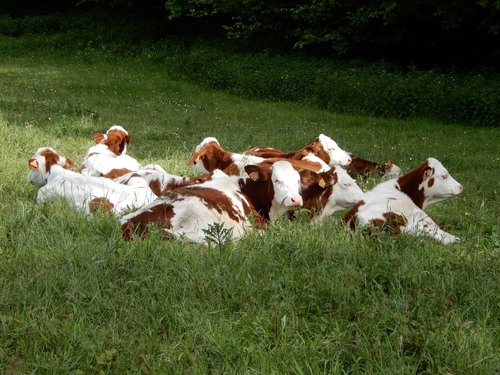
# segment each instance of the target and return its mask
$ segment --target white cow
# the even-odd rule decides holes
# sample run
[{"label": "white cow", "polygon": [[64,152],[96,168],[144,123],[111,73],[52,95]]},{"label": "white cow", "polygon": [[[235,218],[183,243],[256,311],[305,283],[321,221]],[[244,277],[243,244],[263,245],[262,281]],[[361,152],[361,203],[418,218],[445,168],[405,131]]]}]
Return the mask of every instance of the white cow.
[{"label": "white cow", "polygon": [[138,179],[133,186],[122,185],[106,178],[84,175],[68,170],[73,164],[71,160],[58,154],[55,150],[49,147],[43,147],[38,149],[28,163],[29,170],[28,181],[34,184],[40,188],[37,194],[37,202],[41,203],[58,196],[65,198],[69,205],[88,214],[99,208],[109,210],[118,216],[128,210],[141,207],[153,201],[157,197],[144,180]]},{"label": "white cow", "polygon": [[83,160],[82,166],[78,169],[82,174],[101,177],[116,178],[126,173],[140,169],[141,165],[136,159],[126,154],[127,146],[130,142],[132,138],[124,128],[118,125],[114,125],[104,134],[96,133],[93,137],[97,144],[89,148]]}]

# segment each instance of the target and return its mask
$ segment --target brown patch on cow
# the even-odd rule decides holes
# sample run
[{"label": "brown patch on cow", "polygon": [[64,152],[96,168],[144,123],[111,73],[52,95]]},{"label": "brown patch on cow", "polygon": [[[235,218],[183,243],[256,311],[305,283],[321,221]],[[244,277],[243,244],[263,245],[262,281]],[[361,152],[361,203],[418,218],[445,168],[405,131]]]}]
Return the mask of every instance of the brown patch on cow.
[{"label": "brown patch on cow", "polygon": [[323,165],[321,163],[307,160],[283,159],[285,158],[271,158],[257,164],[267,171],[275,162],[282,161],[288,161],[292,166],[295,170],[300,171],[307,170],[318,173],[323,169]]},{"label": "brown patch on cow", "polygon": [[[203,183],[212,179],[212,173],[206,174],[194,177],[190,177],[182,178],[182,180],[174,179],[164,185],[163,189],[158,193],[152,188],[156,195],[160,196],[164,196],[170,191],[174,190],[188,186],[195,185]],[[159,185],[159,180],[158,183]],[[151,188],[151,183],[150,186]]]},{"label": "brown patch on cow", "polygon": [[365,204],[364,200],[360,200],[345,214],[342,221],[348,224],[353,231],[355,228],[356,224],[355,220],[360,206]]},{"label": "brown patch on cow", "polygon": [[433,185],[435,181],[434,177],[431,177],[433,178],[429,179],[428,184],[428,186],[430,189]]},{"label": "brown patch on cow", "polygon": [[339,180],[334,168],[326,172],[317,173],[310,171],[300,171],[302,190],[301,195],[303,199],[303,208],[310,210],[312,215],[320,211],[325,207],[332,192],[335,184]]},{"label": "brown patch on cow", "polygon": [[[351,163],[346,168],[347,172],[354,178],[362,177],[366,177],[372,175],[383,175],[387,170],[387,166],[389,162],[383,165],[378,163],[374,162],[351,155],[352,159]],[[392,162],[391,162],[389,169],[392,168]]]},{"label": "brown patch on cow", "polygon": [[[39,154],[45,158],[45,164],[47,174],[49,172],[52,165],[58,164],[60,157],[59,155],[50,150],[44,150]],[[66,157],[66,161],[62,168],[67,169],[71,168],[74,164],[73,161],[67,158]]]},{"label": "brown patch on cow", "polygon": [[98,197],[100,198],[95,198],[90,201],[89,204],[89,209],[90,213],[94,213],[98,211],[106,212],[110,212],[114,208],[114,204],[108,199],[104,197]]},{"label": "brown patch on cow", "polygon": [[252,210],[242,201],[245,213],[243,217],[236,208],[230,198],[225,194],[219,190],[211,188],[203,188],[193,185],[185,188],[180,188],[166,195],[168,197],[177,197],[180,195],[184,197],[193,196],[199,198],[204,205],[210,209],[216,211],[220,214],[226,213],[231,219],[237,222],[243,221],[248,213],[249,214]]},{"label": "brown patch on cow", "polygon": [[330,155],[325,151],[322,144],[319,140],[319,138],[311,144],[309,146],[314,154],[315,155],[324,161],[325,163],[330,164],[331,158],[330,160]]},{"label": "brown patch on cow", "polygon": [[244,170],[248,173],[256,172],[260,175],[256,181],[249,178],[243,178],[239,179],[239,185],[240,189],[243,194],[253,206],[246,205],[245,210],[245,214],[248,215],[251,211],[256,217],[261,216],[266,221],[271,220],[269,215],[274,197],[274,188],[270,176],[270,171],[260,166],[252,165],[247,165]]},{"label": "brown patch on cow", "polygon": [[200,150],[191,154],[188,162],[191,164],[195,164],[201,161],[208,172],[212,172],[216,169],[224,170],[232,164],[235,164],[231,158],[231,153],[223,149],[220,145],[215,142],[209,142],[200,148]]},{"label": "brown patch on cow", "polygon": [[92,137],[96,144],[100,144],[105,142],[104,141],[106,140],[106,135],[101,133],[95,133]]},{"label": "brown patch on cow", "polygon": [[393,212],[387,212],[383,214],[383,215],[385,219],[385,226],[391,229],[392,234],[396,235],[401,233],[401,227],[406,225],[407,221],[405,217],[399,214],[397,214]]},{"label": "brown patch on cow", "polygon": [[377,218],[370,220],[371,225],[374,227],[380,228],[384,230],[388,230],[392,235],[397,235],[401,233],[401,227],[407,224],[407,220],[401,215],[393,212],[387,212],[383,214],[383,218]]},{"label": "brown patch on cow", "polygon": [[126,168],[121,168],[119,169],[113,169],[106,174],[102,175],[102,177],[113,179],[120,177],[128,173],[132,172],[132,171]]},{"label": "brown patch on cow", "polygon": [[385,220],[380,218],[378,218],[370,220],[370,223],[373,225],[371,226],[380,227],[384,226],[385,222]]},{"label": "brown patch on cow", "polygon": [[274,158],[278,157],[283,158],[287,158],[287,154],[281,150],[266,146],[258,146],[260,147],[255,147],[251,149],[244,152],[245,155],[251,155],[260,157],[265,158]]},{"label": "brown patch on cow", "polygon": [[122,130],[116,129],[112,129],[114,130],[109,130],[106,134],[106,139],[102,143],[106,144],[113,153],[118,156],[122,154],[126,146],[130,143],[132,139],[132,135],[124,133]]},{"label": "brown patch on cow", "polygon": [[162,195],[162,190],[160,181],[156,179],[151,181],[150,180],[149,187],[153,192],[155,195],[160,196]]},{"label": "brown patch on cow", "polygon": [[165,202],[160,202],[156,205],[152,206],[147,210],[145,210],[136,216],[131,218],[121,226],[122,231],[122,235],[125,240],[130,240],[136,235],[143,236],[147,235],[148,227],[149,225],[154,224],[162,228],[171,228],[171,220],[174,215],[174,213],[172,205]]},{"label": "brown patch on cow", "polygon": [[418,188],[426,178],[429,170],[433,170],[429,166],[427,161],[416,169],[402,176],[397,180],[399,189],[401,191],[410,197],[410,198],[418,207],[422,209],[425,198],[423,188]]}]

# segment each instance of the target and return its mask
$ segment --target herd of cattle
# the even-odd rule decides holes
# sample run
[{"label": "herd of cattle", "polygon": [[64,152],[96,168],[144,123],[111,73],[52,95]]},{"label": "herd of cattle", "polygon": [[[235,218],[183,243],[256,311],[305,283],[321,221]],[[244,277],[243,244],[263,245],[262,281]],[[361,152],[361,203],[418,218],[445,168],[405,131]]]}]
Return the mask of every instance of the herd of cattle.
[{"label": "herd of cattle", "polygon": [[[114,125],[105,134],[97,133],[93,136],[96,145],[89,148],[80,167],[72,172],[73,162],[49,147],[40,147],[29,161],[28,181],[39,187],[36,201],[40,203],[55,197],[64,197],[71,206],[88,214],[101,210],[110,211],[120,219],[123,237],[127,240],[146,235],[150,223],[159,226],[166,239],[184,238],[200,244],[207,241],[205,236],[215,224],[221,225],[236,240],[251,228],[265,229],[266,224],[284,216],[292,218],[296,209],[304,209],[312,221],[320,221],[338,211],[347,210],[342,220],[353,229],[357,226],[381,226],[389,229],[395,234],[427,235],[445,244],[460,242],[459,238],[444,231],[424,212],[425,207],[461,193],[463,189],[438,160],[431,157],[416,169],[403,175],[399,167],[389,161],[384,164],[374,163],[346,153],[329,137],[322,134],[313,142],[298,150],[289,153],[267,146],[253,148],[241,153],[230,152],[222,148],[216,138],[207,137],[196,147],[188,160],[199,173],[194,177],[185,177],[169,174],[158,164],[142,165],[126,152],[132,137],[122,126]],[[388,177],[365,194],[353,179],[373,172]]]}]

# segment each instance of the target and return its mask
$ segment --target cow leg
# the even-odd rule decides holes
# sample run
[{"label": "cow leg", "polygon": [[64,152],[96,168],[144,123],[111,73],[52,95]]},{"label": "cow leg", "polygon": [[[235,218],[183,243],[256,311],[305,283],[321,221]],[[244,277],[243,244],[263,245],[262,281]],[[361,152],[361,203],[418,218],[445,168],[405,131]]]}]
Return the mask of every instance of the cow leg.
[{"label": "cow leg", "polygon": [[448,244],[461,242],[460,238],[448,233],[444,231],[423,211],[419,210],[411,215],[406,226],[402,227],[402,231],[408,233],[416,235],[420,235],[424,234],[429,236],[443,243],[444,244]]}]

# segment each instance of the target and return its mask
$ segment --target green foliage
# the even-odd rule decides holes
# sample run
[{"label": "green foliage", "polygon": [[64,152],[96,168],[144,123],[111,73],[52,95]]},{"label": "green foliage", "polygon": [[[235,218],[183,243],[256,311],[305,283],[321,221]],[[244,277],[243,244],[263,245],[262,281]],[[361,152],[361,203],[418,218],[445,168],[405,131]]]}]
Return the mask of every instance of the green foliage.
[{"label": "green foliage", "polygon": [[[397,58],[418,60],[421,53],[432,54],[437,59],[446,59],[446,54],[452,54],[457,60],[467,58],[468,53],[481,53],[483,57],[491,58],[495,55],[498,60],[498,19],[500,8],[497,1],[435,1],[431,3],[425,0],[396,2],[389,0],[375,2],[364,0],[337,0],[293,1],[285,3],[257,0],[235,1],[209,0],[169,0],[165,3],[171,19],[183,17],[205,18],[210,17],[224,20],[228,36],[241,39],[259,37],[297,48],[316,46],[327,48],[338,55],[363,57],[376,56],[380,58]],[[396,55],[390,50],[397,50]]]},{"label": "green foliage", "polygon": [[226,229],[222,223],[215,223],[211,225],[210,224],[208,229],[203,229],[204,234],[206,239],[209,244],[215,244],[221,252],[227,248],[231,241],[232,229]]},{"label": "green foliage", "polygon": [[346,63],[339,61],[293,55],[280,55],[267,52],[243,52],[220,43],[199,41],[186,48],[182,45],[166,43],[147,54],[148,58],[158,61],[162,61],[180,72],[184,77],[212,88],[221,89],[247,97],[277,101],[290,100],[312,104],[335,112],[354,113],[390,118],[408,118],[417,117],[452,123],[464,123],[496,127],[500,122],[500,80],[497,73],[487,71],[468,74],[457,72],[426,71],[413,68],[403,70],[387,64]]}]

